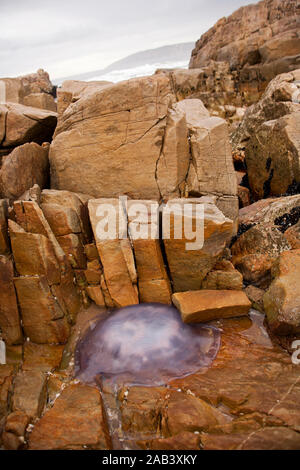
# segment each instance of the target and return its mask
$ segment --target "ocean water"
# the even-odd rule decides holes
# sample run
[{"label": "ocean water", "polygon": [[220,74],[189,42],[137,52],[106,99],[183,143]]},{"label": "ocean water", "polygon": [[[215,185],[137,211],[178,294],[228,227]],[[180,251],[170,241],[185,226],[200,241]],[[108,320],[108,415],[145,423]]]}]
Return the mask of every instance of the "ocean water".
[{"label": "ocean water", "polygon": [[149,64],[145,64],[137,67],[119,70],[113,70],[101,75],[98,75],[90,78],[86,81],[103,81],[101,80],[109,81],[115,83],[133,78],[152,75],[157,69],[166,68],[188,68],[188,61],[178,61],[176,62],[169,62]]}]

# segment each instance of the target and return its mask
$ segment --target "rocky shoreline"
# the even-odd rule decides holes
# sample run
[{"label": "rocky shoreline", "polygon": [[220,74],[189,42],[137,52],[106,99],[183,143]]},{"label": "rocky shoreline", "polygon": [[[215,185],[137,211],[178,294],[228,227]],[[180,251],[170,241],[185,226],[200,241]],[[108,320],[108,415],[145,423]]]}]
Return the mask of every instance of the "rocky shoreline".
[{"label": "rocky shoreline", "polygon": [[[300,6],[298,0],[265,0],[242,8],[203,35],[193,51],[189,69],[159,70],[153,75],[118,83],[66,81],[55,91],[47,73],[42,70],[28,76],[0,79],[0,90],[5,89],[5,100],[0,106],[0,366],[0,449],[106,449],[201,450],[300,449],[300,371],[295,349],[300,341]],[[116,309],[148,302],[176,306],[184,323],[205,323],[220,330],[221,346],[214,363],[198,372],[153,387],[129,384],[116,388],[109,381],[86,385],[74,377],[74,353],[77,343],[96,321]],[[202,243],[190,250],[186,247],[192,240],[185,233],[176,238],[177,220],[198,227],[197,210],[201,211]],[[100,207],[110,207],[117,219],[115,239],[104,239],[99,235]],[[141,235],[151,227],[156,236]],[[172,235],[163,237],[166,225]]]}]

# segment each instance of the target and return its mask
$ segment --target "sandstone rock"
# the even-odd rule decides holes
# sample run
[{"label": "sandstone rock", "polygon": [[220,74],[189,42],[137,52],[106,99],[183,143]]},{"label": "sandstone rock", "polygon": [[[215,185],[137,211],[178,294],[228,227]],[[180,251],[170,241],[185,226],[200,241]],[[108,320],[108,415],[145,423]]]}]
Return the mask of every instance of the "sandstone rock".
[{"label": "sandstone rock", "polygon": [[202,291],[194,291],[177,293],[173,294],[172,299],[174,305],[178,308],[185,323],[196,323],[209,321],[215,319],[222,318],[235,317],[247,315],[251,306],[251,303],[245,294],[240,291],[212,291],[204,290]]},{"label": "sandstone rock", "polygon": [[93,243],[92,243],[84,246],[84,251],[86,256],[89,261],[92,261],[96,259],[99,259],[99,257],[96,245]]},{"label": "sandstone rock", "polygon": [[89,82],[70,80],[65,80],[62,84],[57,90],[57,108],[59,115],[62,115],[71,103],[78,101],[81,97],[87,94],[90,94],[107,86],[111,85],[111,82],[103,81],[93,81]]},{"label": "sandstone rock", "polygon": [[81,231],[80,221],[78,216],[75,210],[69,207],[65,207],[60,205],[54,204],[41,204],[41,208],[55,236],[60,236],[67,235],[71,233],[80,233]]},{"label": "sandstone rock", "polygon": [[73,268],[84,269],[86,268],[86,258],[84,253],[84,249],[82,241],[82,237],[72,233],[64,236],[57,237],[58,242],[66,255],[70,263]]},{"label": "sandstone rock", "polygon": [[81,449],[85,448],[105,450],[110,449],[111,445],[104,413],[102,405],[102,401],[100,393],[96,388],[78,384],[68,386],[56,401],[51,409],[49,409],[35,426],[29,438],[29,449],[34,450],[54,450]]},{"label": "sandstone rock", "polygon": [[297,215],[299,211],[300,202],[300,198],[299,194],[294,196],[277,198],[271,198],[258,201],[245,208],[242,208],[239,212],[239,221],[241,226],[249,226],[259,224],[274,226],[284,231],[288,228],[297,223]]},{"label": "sandstone rock", "polygon": [[[50,153],[52,180],[52,188],[74,190],[105,198],[116,197],[123,193],[134,199],[165,200],[171,197],[183,196],[195,190],[198,194],[215,194],[219,197],[236,196],[236,183],[233,177],[233,166],[226,122],[217,118],[210,118],[208,112],[199,100],[184,100],[178,103],[172,87],[172,77],[164,73],[159,73],[151,77],[145,77],[107,86],[92,93],[85,94],[76,102],[69,106],[60,119]],[[195,167],[194,172],[190,178],[193,182],[189,190],[187,182],[191,160]],[[189,136],[193,132],[194,157],[190,156]],[[219,140],[224,138],[224,144],[220,148]],[[84,173],[81,166],[84,161]],[[234,201],[230,200],[229,204],[233,205]],[[82,109],[85,111],[83,120]],[[211,145],[207,142],[211,138]],[[97,176],[101,172],[101,179]]]},{"label": "sandstone rock", "polygon": [[22,371],[17,374],[14,383],[14,391],[12,399],[12,407],[13,411],[20,411],[26,414],[31,419],[40,417],[46,402],[46,377],[43,372],[36,370],[29,371]]},{"label": "sandstone rock", "polygon": [[41,69],[36,73],[14,78],[1,78],[0,81],[5,84],[5,97],[7,102],[11,102],[18,103],[33,107],[56,111],[56,107],[54,99],[52,95],[53,90],[53,86],[49,78],[48,73]]},{"label": "sandstone rock", "polygon": [[11,365],[0,365],[0,420],[4,418],[7,414],[9,410],[9,403],[8,401],[12,391],[13,387],[12,387],[14,375],[14,367]]},{"label": "sandstone rock", "polygon": [[44,372],[50,372],[59,367],[62,357],[64,346],[59,345],[39,344],[32,343],[27,341],[24,345],[24,357],[22,367],[22,371],[29,370],[40,370]]},{"label": "sandstone rock", "polygon": [[96,305],[100,306],[105,307],[105,302],[101,287],[100,285],[94,285],[96,286],[91,285],[93,286],[88,286],[86,289],[89,296],[96,304]]},{"label": "sandstone rock", "polygon": [[29,424],[29,418],[23,411],[17,411],[10,414],[7,418],[5,426],[5,430],[2,436],[4,446],[6,450],[17,450],[24,445],[24,437],[27,425]]},{"label": "sandstone rock", "polygon": [[107,239],[99,238],[97,231],[99,223],[103,222],[103,217],[97,215],[97,209],[102,203],[102,208],[109,204],[116,212],[114,213],[124,221],[122,211],[119,207],[119,199],[100,199],[98,200],[89,200],[89,206],[90,218],[100,258],[103,268],[105,282],[110,296],[116,306],[124,306],[138,303],[138,296],[133,284],[133,282],[136,278],[136,274],[132,274],[135,270],[130,244],[126,243],[129,254],[122,244],[125,240],[119,239],[119,223],[117,223],[116,230],[116,239]]},{"label": "sandstone rock", "polygon": [[[128,201],[127,210],[128,217],[129,231],[134,252],[134,255],[138,278],[138,284],[141,303],[154,302],[171,304],[171,288],[161,250],[160,240],[151,236],[159,237],[159,221],[151,219],[151,206],[155,208],[155,201],[138,201],[142,206],[133,201]],[[149,225],[152,220],[152,226]],[[152,235],[151,231],[155,232]]]},{"label": "sandstone rock", "polygon": [[69,333],[69,326],[66,317],[57,300],[52,294],[46,278],[42,276],[27,276],[16,278],[14,281],[21,311],[24,331],[27,337],[29,337],[33,342],[41,344],[46,343],[66,343]]},{"label": "sandstone rock", "polygon": [[139,447],[144,450],[183,450],[181,449],[190,450],[200,450],[200,436],[192,432],[183,432],[169,438],[153,439],[142,441],[143,440],[137,441]]},{"label": "sandstone rock", "polygon": [[0,283],[1,287],[0,292],[0,325],[2,337],[8,345],[18,344],[22,343],[23,338],[17,300],[13,281],[14,273],[13,261],[9,258],[4,256],[0,256]]},{"label": "sandstone rock", "polygon": [[243,277],[240,272],[235,269],[231,262],[224,260],[220,261],[222,262],[217,263],[212,271],[208,273],[202,284],[202,288],[208,290],[242,290],[243,286]]},{"label": "sandstone rock", "polygon": [[2,166],[0,170],[0,193],[3,197],[11,199],[16,199],[35,184],[37,184],[42,188],[47,184],[48,178],[48,169],[49,165],[48,160],[48,149],[46,145],[42,147],[34,143],[27,143],[13,150],[10,154],[3,158],[2,162]]},{"label": "sandstone rock", "polygon": [[231,246],[232,256],[232,261],[234,265],[243,275],[245,281],[259,287],[265,288],[270,284],[271,278],[271,269],[274,262],[281,253],[291,248],[283,234],[276,228],[269,225],[265,225],[261,223],[254,226],[242,234],[235,243]]},{"label": "sandstone rock", "polygon": [[265,291],[254,286],[250,285],[245,288],[245,292],[247,296],[252,303],[252,307],[257,310],[261,312],[264,312],[264,306],[263,299],[265,292]]},{"label": "sandstone rock", "polygon": [[60,268],[51,241],[46,236],[34,233],[27,233],[18,225],[14,221],[9,221],[9,226],[11,238],[12,250],[17,271],[21,276],[36,275],[46,276],[49,285],[55,284],[60,282],[61,276]]},{"label": "sandstone rock", "polygon": [[30,142],[35,142],[40,145],[44,142],[50,142],[57,122],[57,116],[55,112],[42,110],[39,109],[12,103],[8,103],[4,105],[0,105],[0,112],[2,116],[5,116],[6,120],[1,123],[2,128],[0,131],[0,145],[5,148],[10,148]]},{"label": "sandstone rock", "polygon": [[292,248],[293,249],[300,249],[300,222],[298,222],[298,223],[294,225],[286,231],[284,235],[288,242]]},{"label": "sandstone rock", "polygon": [[88,284],[97,285],[99,285],[101,280],[101,276],[103,271],[98,260],[96,259],[97,260],[89,261],[87,264],[87,268],[84,272]]},{"label": "sandstone rock", "polygon": [[299,141],[298,137],[300,122],[300,103],[295,97],[299,92],[296,84],[300,76],[299,69],[295,71],[277,76],[268,86],[260,101],[248,109],[240,126],[233,137],[234,149],[245,149],[245,155],[249,182],[254,198],[259,199],[284,194],[290,191],[293,186],[299,184],[300,179],[299,160]]},{"label": "sandstone rock", "polygon": [[249,189],[245,187],[239,186],[238,187],[238,191],[239,205],[241,208],[249,206],[251,203],[251,198]]},{"label": "sandstone rock", "polygon": [[296,68],[298,64],[300,50],[299,31],[299,10],[297,2],[293,0],[265,0],[258,3],[240,8],[227,18],[220,19],[209,31],[202,35],[192,53],[190,68],[194,69],[205,66],[211,60],[228,64],[233,72],[237,74],[240,91],[248,102],[253,102],[258,99],[260,94],[271,79],[280,73],[287,72]]},{"label": "sandstone rock", "polygon": [[300,250],[295,250],[282,253],[277,262],[273,268],[273,275],[275,278],[264,297],[264,306],[270,327],[277,334],[283,335],[300,332],[300,310],[299,306],[300,296],[299,287],[300,265]]},{"label": "sandstone rock", "polygon": [[[213,268],[218,260],[222,255],[224,248],[231,238],[234,230],[232,221],[224,216],[213,203],[213,200],[206,198],[200,198],[198,199],[179,199],[173,200],[163,208],[162,222],[163,224],[163,236],[166,236],[163,241],[169,270],[173,286],[174,292],[190,290],[197,290],[201,288],[202,281]],[[199,224],[197,232],[200,237],[201,233],[201,227],[203,222],[204,228],[204,239],[197,240],[198,244],[191,246],[191,249],[186,250],[186,244],[191,242],[191,235],[189,240],[183,232],[183,221],[188,231],[188,223],[195,223]],[[201,205],[204,211],[204,220],[201,215],[196,216],[197,205]],[[184,214],[184,209],[185,205],[189,205],[193,209],[193,214]],[[181,230],[179,238],[177,238],[177,229]],[[175,215],[171,213],[171,209],[176,209]],[[166,232],[170,225],[169,237]],[[193,243],[195,243],[195,233],[194,236]]]}]

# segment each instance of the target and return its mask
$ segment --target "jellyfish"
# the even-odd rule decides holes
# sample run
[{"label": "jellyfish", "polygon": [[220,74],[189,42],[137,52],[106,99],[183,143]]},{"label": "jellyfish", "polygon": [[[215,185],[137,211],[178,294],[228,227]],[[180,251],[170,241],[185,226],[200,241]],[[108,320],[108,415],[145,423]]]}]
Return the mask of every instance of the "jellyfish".
[{"label": "jellyfish", "polygon": [[75,375],[81,382],[99,384],[99,378],[103,380],[112,380],[119,384],[158,386],[166,384],[172,379],[184,377],[210,366],[217,354],[220,346],[220,333],[217,328],[206,325],[187,325],[182,322],[179,312],[175,307],[161,304],[150,303],[130,306],[114,310],[109,316],[98,321],[84,336],[77,344],[75,352]]}]

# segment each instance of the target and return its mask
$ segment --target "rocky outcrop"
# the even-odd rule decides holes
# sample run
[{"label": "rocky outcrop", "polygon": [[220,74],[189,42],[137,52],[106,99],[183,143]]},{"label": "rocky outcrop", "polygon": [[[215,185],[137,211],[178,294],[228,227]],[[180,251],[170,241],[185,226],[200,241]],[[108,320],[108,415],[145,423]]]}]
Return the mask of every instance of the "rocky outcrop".
[{"label": "rocky outcrop", "polygon": [[300,250],[293,250],[282,254],[274,265],[272,272],[274,280],[264,297],[264,306],[270,327],[276,334],[285,335],[300,332],[300,293],[299,289],[300,267]]},{"label": "rocky outcrop", "polygon": [[56,111],[56,105],[53,94],[53,86],[49,78],[48,73],[41,69],[35,73],[15,78],[0,78],[0,87],[3,83],[5,87],[5,102],[19,103],[28,106],[52,111]]},{"label": "rocky outcrop", "polygon": [[232,161],[227,126],[224,120],[212,118],[199,100],[184,100],[178,103],[172,87],[172,81],[167,74],[162,73],[109,86],[105,86],[95,92],[85,94],[76,102],[70,105],[60,118],[50,152],[51,182],[53,188],[77,191],[90,194],[95,197],[118,197],[121,193],[133,199],[164,200],[180,196],[213,194],[219,197],[218,207],[229,217],[235,219],[237,215],[237,188]]},{"label": "rocky outcrop", "polygon": [[300,92],[297,85],[300,79],[300,69],[287,74],[279,75],[269,85],[260,101],[248,109],[242,122],[233,137],[234,150],[244,150],[249,184],[254,198],[258,199],[295,192],[300,183],[300,148],[298,135],[300,127]]},{"label": "rocky outcrop", "polygon": [[229,81],[235,75],[235,81],[239,91],[245,98],[248,104],[257,101],[268,83],[278,74],[296,69],[299,65],[300,46],[299,27],[300,18],[299,3],[295,0],[264,0],[259,3],[242,7],[227,18],[222,18],[207,32],[198,40],[192,54],[189,68],[198,69],[207,65],[211,61],[228,64],[231,71]]}]

